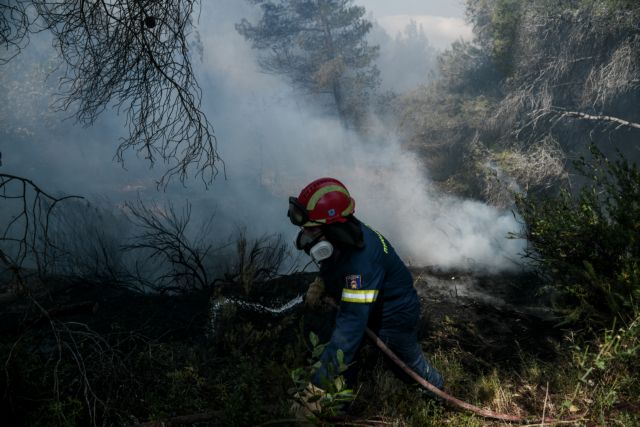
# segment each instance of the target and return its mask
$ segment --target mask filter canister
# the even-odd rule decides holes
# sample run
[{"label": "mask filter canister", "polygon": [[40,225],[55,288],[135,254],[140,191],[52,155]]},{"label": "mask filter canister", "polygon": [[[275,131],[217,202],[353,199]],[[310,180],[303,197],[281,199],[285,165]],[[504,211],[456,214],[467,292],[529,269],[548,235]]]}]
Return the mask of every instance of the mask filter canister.
[{"label": "mask filter canister", "polygon": [[333,254],[334,248],[330,242],[322,239],[323,235],[321,233],[314,236],[310,236],[302,230],[298,234],[295,243],[296,249],[303,250],[309,255],[310,255],[315,262],[319,262],[328,259]]},{"label": "mask filter canister", "polygon": [[317,243],[310,248],[309,253],[312,258],[315,262],[320,262],[329,258],[333,253],[334,248],[332,244],[326,240],[322,240]]}]

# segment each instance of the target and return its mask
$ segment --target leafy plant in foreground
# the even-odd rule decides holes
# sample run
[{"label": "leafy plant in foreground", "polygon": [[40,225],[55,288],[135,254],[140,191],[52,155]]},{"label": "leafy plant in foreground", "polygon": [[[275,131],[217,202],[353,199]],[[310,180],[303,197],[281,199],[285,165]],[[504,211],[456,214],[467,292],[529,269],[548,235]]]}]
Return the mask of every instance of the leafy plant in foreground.
[{"label": "leafy plant in foreground", "polygon": [[[344,362],[344,353],[339,349],[336,355],[336,359],[338,363],[337,372],[329,372],[331,380],[326,380],[321,384],[324,394],[313,397],[305,402],[299,402],[302,404],[310,404],[319,403],[320,409],[315,415],[319,419],[327,417],[332,417],[342,414],[342,410],[345,405],[353,401],[355,397],[352,390],[348,388],[343,373],[349,368]],[[288,391],[296,396],[303,396],[305,390],[308,386],[313,375],[321,366],[321,362],[319,359],[327,344],[320,344],[318,336],[312,331],[309,336],[312,347],[312,352],[311,356],[308,360],[307,366],[295,368],[291,372],[291,377],[295,386]]]}]

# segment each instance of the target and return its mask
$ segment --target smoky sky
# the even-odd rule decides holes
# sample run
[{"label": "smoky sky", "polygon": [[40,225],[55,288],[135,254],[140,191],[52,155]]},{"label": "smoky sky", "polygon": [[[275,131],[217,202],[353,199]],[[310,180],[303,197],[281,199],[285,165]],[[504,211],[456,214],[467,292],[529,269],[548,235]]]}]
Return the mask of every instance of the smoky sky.
[{"label": "smoky sky", "polygon": [[376,16],[397,15],[403,14],[406,15],[427,15],[449,17],[464,17],[464,0],[398,0],[394,1],[384,0],[358,0],[354,3],[365,7]]},{"label": "smoky sky", "polygon": [[407,25],[413,22],[420,26],[429,39],[432,46],[440,50],[444,50],[453,42],[460,39],[471,40],[472,36],[471,26],[465,20],[465,12],[464,0],[405,0],[397,1],[375,0],[360,0],[355,2],[363,6],[369,11],[370,15],[392,38],[403,32]]},{"label": "smoky sky", "polygon": [[[202,58],[194,57],[194,65],[203,93],[203,109],[213,124],[225,170],[207,190],[199,180],[192,177],[183,185],[175,181],[164,191],[158,191],[155,182],[167,167],[161,162],[150,168],[147,161],[130,152],[126,155],[124,167],[113,160],[117,145],[125,130],[123,118],[109,109],[92,126],[82,127],[71,118],[71,112],[57,113],[48,108],[55,98],[55,71],[44,84],[42,79],[57,61],[49,39],[43,34],[35,37],[22,55],[3,68],[0,113],[3,161],[2,172],[28,177],[52,193],[77,194],[92,199],[108,200],[115,210],[124,200],[170,200],[177,205],[190,200],[195,218],[215,214],[216,226],[211,240],[225,238],[242,226],[253,236],[278,233],[291,242],[297,231],[286,219],[287,197],[296,194],[311,180],[325,176],[337,177],[348,187],[356,201],[356,216],[385,235],[405,260],[413,265],[432,265],[444,268],[476,268],[496,270],[516,267],[525,242],[506,237],[520,228],[511,211],[500,211],[478,202],[443,195],[430,183],[428,170],[424,170],[413,154],[401,149],[396,129],[390,129],[374,119],[366,137],[343,128],[337,119],[315,105],[312,99],[294,89],[281,77],[260,72],[254,50],[234,29],[234,24],[245,18],[256,18],[258,11],[246,2],[235,0],[204,1],[196,30],[202,46]],[[387,76],[387,81],[402,80],[403,76]],[[447,6],[439,16],[452,16]]]}]

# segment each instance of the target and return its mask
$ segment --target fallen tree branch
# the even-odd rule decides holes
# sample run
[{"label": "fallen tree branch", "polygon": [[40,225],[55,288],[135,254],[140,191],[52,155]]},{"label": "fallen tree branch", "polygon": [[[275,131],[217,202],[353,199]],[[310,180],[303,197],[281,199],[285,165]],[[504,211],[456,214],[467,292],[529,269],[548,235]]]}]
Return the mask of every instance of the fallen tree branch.
[{"label": "fallen tree branch", "polygon": [[612,116],[602,115],[593,115],[580,112],[572,111],[564,111],[557,109],[553,110],[561,113],[561,117],[570,117],[588,120],[597,121],[602,121],[614,123],[618,124],[617,128],[624,126],[633,128],[640,129],[640,124],[638,123],[632,122]]}]

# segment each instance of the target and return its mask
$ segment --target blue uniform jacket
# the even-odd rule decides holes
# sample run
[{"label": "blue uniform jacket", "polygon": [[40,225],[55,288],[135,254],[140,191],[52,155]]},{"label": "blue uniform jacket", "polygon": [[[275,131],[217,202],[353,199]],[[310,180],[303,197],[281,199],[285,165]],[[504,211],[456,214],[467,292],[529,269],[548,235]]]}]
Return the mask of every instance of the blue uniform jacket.
[{"label": "blue uniform jacket", "polygon": [[361,343],[367,326],[375,331],[381,328],[405,330],[415,327],[419,314],[419,302],[409,270],[386,239],[380,233],[361,223],[364,247],[342,249],[333,257],[322,264],[320,271],[328,293],[341,303],[332,336],[321,357],[322,364],[311,381],[316,385],[322,388],[323,382],[337,374],[336,354],[339,348],[344,352],[344,363],[348,364],[352,362]]}]

